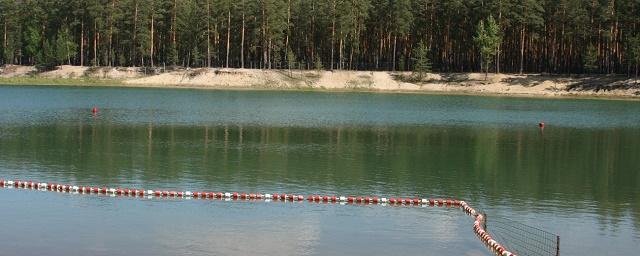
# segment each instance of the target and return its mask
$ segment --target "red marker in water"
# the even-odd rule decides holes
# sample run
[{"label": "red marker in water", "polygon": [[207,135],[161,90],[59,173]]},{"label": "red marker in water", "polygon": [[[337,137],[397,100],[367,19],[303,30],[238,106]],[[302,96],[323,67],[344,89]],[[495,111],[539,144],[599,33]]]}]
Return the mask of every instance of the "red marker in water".
[{"label": "red marker in water", "polygon": [[97,107],[93,107],[91,111],[92,111],[92,113],[96,114],[98,112],[98,108]]},{"label": "red marker in water", "polygon": [[545,123],[543,121],[538,124],[539,128],[541,128],[541,129],[545,127]]}]

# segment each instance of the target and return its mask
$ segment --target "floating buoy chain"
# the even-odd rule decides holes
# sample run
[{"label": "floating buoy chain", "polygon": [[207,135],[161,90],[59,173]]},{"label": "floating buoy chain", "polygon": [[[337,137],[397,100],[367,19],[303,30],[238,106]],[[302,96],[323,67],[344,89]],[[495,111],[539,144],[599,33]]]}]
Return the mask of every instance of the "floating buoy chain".
[{"label": "floating buoy chain", "polygon": [[515,256],[515,254],[509,251],[503,246],[498,242],[492,238],[489,234],[484,228],[484,223],[485,219],[484,215],[477,213],[474,209],[470,207],[464,201],[460,204],[463,210],[475,218],[473,229],[476,234],[485,245],[492,251],[498,255],[505,256]]},{"label": "floating buoy chain", "polygon": [[367,204],[365,205],[416,206],[424,207],[428,206],[449,207],[456,207],[461,209],[467,214],[475,218],[474,227],[474,231],[481,241],[495,253],[501,256],[516,256],[490,237],[491,236],[483,229],[484,217],[464,201],[449,199],[436,199],[393,197],[389,198],[373,196],[332,196],[310,195],[306,196],[291,194],[282,194],[276,193],[272,194],[250,193],[226,192],[200,192],[182,191],[152,190],[121,188],[112,188],[92,186],[79,186],[55,183],[49,183],[15,180],[8,180],[0,179],[0,188],[8,188],[31,189],[43,191],[83,194],[92,194],[116,196],[122,196],[142,198],[158,198],[193,199],[246,200],[254,201],[259,200],[268,201],[301,202],[306,201],[312,203]]}]

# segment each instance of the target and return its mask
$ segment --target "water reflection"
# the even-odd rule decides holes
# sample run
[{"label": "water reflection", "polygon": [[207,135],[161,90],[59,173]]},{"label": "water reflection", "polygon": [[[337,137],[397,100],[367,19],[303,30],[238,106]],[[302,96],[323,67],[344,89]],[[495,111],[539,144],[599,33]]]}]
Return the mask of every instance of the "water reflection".
[{"label": "water reflection", "polygon": [[[609,250],[599,244],[613,244],[619,254],[635,254],[640,237],[640,158],[640,103],[618,101],[514,99],[507,98],[421,95],[308,93],[304,92],[238,92],[222,91],[55,87],[24,87],[0,86],[0,176],[90,184],[169,189],[202,189],[218,191],[361,194],[449,197],[463,198],[492,216],[505,216],[557,233],[562,237],[562,252],[569,255],[608,254]],[[292,254],[368,254],[368,250],[350,251],[346,240],[368,247],[370,241],[353,239],[366,224],[393,221],[399,224],[408,222],[425,230],[447,221],[432,213],[424,216],[408,215],[403,211],[381,213],[375,221],[364,223],[358,219],[373,212],[368,210],[344,212],[347,218],[339,221],[327,216],[318,222],[308,221],[300,237],[312,237],[316,244],[292,250]],[[432,237],[422,237],[429,232],[415,233],[416,237],[431,241],[465,242],[464,250],[482,249],[463,222],[449,233],[437,229]],[[0,201],[31,208],[30,201],[42,205],[52,200],[60,205],[72,199],[28,198],[23,205],[13,199],[16,194],[0,191]],[[407,225],[400,228],[379,229],[366,234],[381,240],[398,237],[414,229]],[[161,204],[124,213],[117,219],[129,226],[127,217],[167,211],[171,207]],[[192,244],[182,247],[177,240],[169,254],[183,254],[189,250],[209,250]],[[7,236],[23,227],[16,224],[0,240],[0,246],[22,240]],[[222,219],[254,211],[224,211],[218,215]],[[24,210],[5,213],[44,221],[40,215],[26,215]],[[118,211],[107,206],[81,208],[84,211]],[[382,253],[395,254],[398,247],[376,246]],[[334,250],[315,251],[332,243],[343,243]],[[141,243],[140,248],[169,248],[154,243]],[[543,133],[535,126],[540,120],[548,123]],[[142,222],[145,230],[154,230],[155,222]],[[95,116],[90,113],[90,106],[99,106],[101,111]],[[199,212],[198,204],[192,204],[189,213]],[[309,215],[315,210],[303,209],[298,214]],[[449,248],[442,247],[433,254],[444,254]],[[165,216],[177,219],[181,210]],[[184,220],[184,225],[196,226],[197,222]],[[250,234],[250,226],[237,229]],[[206,234],[217,230],[204,230],[193,234]],[[131,245],[122,252],[136,251]],[[74,217],[87,221],[79,212]],[[197,220],[209,222],[205,215]],[[283,213],[267,212],[273,217]],[[430,248],[439,244],[425,242]]]},{"label": "water reflection", "polygon": [[222,189],[284,190],[291,192],[355,193],[397,195],[439,195],[467,198],[487,206],[504,205],[517,211],[567,213],[583,212],[598,215],[603,227],[616,226],[629,215],[638,229],[640,176],[636,169],[640,164],[640,133],[633,129],[615,129],[585,130],[565,128],[547,129],[543,135],[534,128],[511,129],[447,127],[302,128],[237,126],[233,125],[205,126],[153,125],[129,126],[80,122],[72,126],[61,124],[3,128],[1,133],[12,135],[0,137],[1,160],[5,175],[24,176],[24,170],[33,178],[68,180],[91,183],[165,187],[178,186]]}]

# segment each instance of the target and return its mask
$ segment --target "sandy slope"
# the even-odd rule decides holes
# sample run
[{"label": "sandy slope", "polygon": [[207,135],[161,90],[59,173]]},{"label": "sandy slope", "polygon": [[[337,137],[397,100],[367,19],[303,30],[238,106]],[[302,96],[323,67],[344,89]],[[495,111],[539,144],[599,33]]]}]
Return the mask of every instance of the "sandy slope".
[{"label": "sandy slope", "polygon": [[35,67],[31,66],[8,65],[7,65],[0,67],[0,78],[8,78],[24,76],[28,75],[37,71]]},{"label": "sandy slope", "polygon": [[633,97],[640,98],[640,81],[622,76],[571,76],[528,74],[523,75],[511,74],[490,74],[485,81],[485,74],[475,73],[430,73],[421,81],[416,81],[409,72],[365,71],[304,71],[241,69],[215,69],[211,68],[181,69],[166,71],[160,68],[145,70],[133,67],[96,67],[60,66],[55,70],[37,73],[33,67],[12,65],[0,68],[0,78],[20,77],[34,74],[43,78],[64,78],[71,79],[85,77],[100,79],[119,79],[124,85],[139,86],[168,87],[227,88],[261,88],[284,89],[353,90],[426,92],[541,96],[566,96],[573,95],[619,97]]}]

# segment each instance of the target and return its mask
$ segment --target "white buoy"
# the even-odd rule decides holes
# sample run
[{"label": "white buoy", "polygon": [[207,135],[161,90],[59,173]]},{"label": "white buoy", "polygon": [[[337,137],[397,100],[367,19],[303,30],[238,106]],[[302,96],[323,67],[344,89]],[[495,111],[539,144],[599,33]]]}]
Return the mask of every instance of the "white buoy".
[{"label": "white buoy", "polygon": [[342,196],[340,196],[339,199],[341,202],[344,202],[348,199],[346,197]]},{"label": "white buoy", "polygon": [[265,194],[265,198],[268,199],[272,199],[272,195],[270,194]]},{"label": "white buoy", "polygon": [[225,198],[230,198],[231,197],[231,193],[227,192],[225,193],[224,194]]}]

